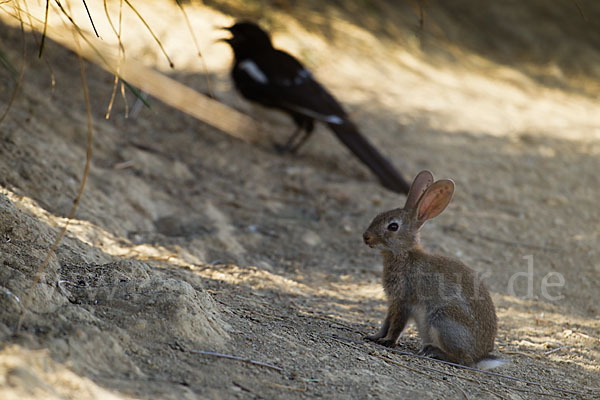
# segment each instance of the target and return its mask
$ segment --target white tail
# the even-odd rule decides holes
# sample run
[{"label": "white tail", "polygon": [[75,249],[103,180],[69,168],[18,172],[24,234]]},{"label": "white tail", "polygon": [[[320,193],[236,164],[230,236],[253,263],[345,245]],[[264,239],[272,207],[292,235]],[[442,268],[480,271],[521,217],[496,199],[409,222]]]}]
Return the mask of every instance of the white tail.
[{"label": "white tail", "polygon": [[508,363],[508,361],[503,359],[497,358],[490,357],[482,359],[475,364],[475,367],[482,370],[488,370],[496,368],[504,365]]}]

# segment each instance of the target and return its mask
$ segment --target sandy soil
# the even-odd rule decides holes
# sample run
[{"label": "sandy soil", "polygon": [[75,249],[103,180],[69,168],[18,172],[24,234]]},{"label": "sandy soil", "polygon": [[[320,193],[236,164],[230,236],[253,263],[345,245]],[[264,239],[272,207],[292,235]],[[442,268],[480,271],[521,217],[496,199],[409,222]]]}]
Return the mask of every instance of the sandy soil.
[{"label": "sandy soil", "polygon": [[[497,308],[499,327],[496,354],[510,361],[491,376],[401,354],[363,341],[361,337],[376,330],[385,312],[379,255],[362,244],[361,235],[375,213],[403,204],[404,198],[380,188],[369,173],[322,127],[298,156],[279,156],[269,141],[253,146],[230,137],[151,98],[152,110],[143,108],[135,118],[126,118],[125,103],[118,96],[110,120],[104,120],[114,78],[96,66],[85,64],[94,120],[93,163],[79,210],[37,286],[30,290],[34,275],[63,225],[79,188],[85,158],[86,120],[77,57],[49,40],[44,54],[50,68],[36,57],[37,45],[28,35],[25,83],[0,131],[0,397],[4,399],[367,398],[600,398],[600,266],[599,227],[600,115],[598,111],[598,50],[589,45],[596,38],[581,21],[581,15],[566,2],[545,15],[511,4],[518,27],[510,38],[494,37],[487,48],[466,33],[483,25],[473,15],[456,11],[469,3],[461,0],[453,11],[431,4],[424,32],[418,33],[416,11],[407,4],[381,16],[388,6],[375,2],[380,13],[365,9],[362,24],[349,17],[362,10],[303,8],[296,11],[287,1],[268,11],[251,1],[245,8],[237,2],[193,4],[188,8],[219,100],[268,121],[283,133],[271,140],[282,140],[293,130],[286,118],[251,107],[233,92],[227,73],[232,56],[226,46],[213,42],[221,34],[214,29],[245,13],[262,16],[264,23],[276,32],[275,42],[299,56],[344,103],[360,127],[408,177],[425,168],[457,182],[457,194],[446,212],[424,228],[422,239],[427,249],[459,258],[485,276]],[[171,71],[147,32],[130,11],[124,20],[126,53],[200,91],[207,91],[203,69],[174,2],[151,2],[139,8],[171,54],[176,68]],[[0,47],[17,70],[21,63],[20,32],[8,13],[2,15]],[[529,58],[522,53],[541,39],[533,19],[546,17],[549,46]],[[411,326],[395,349],[413,354],[419,350],[418,334]],[[101,8],[91,8],[104,41],[115,42]],[[16,82],[4,71],[0,87],[3,110]],[[581,2],[589,20],[600,13],[588,2]],[[87,21],[80,5],[72,4],[78,21]],[[504,11],[492,8],[484,16],[501,18]],[[217,352],[242,358],[235,360],[201,352]],[[565,31],[560,23],[567,13],[572,13]],[[576,54],[564,53],[570,44],[580,51]],[[456,25],[458,13],[470,23]],[[136,101],[128,92],[129,107]]]}]

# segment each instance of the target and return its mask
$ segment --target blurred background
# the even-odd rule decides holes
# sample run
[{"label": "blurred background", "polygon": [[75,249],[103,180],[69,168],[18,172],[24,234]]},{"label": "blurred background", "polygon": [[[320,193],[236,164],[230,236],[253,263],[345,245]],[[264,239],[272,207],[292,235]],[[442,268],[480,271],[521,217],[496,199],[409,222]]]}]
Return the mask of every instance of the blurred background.
[{"label": "blurred background", "polygon": [[[198,1],[30,1],[0,1],[0,112],[7,111],[0,127],[0,398],[7,398],[332,398],[541,398],[545,397],[598,398],[600,247],[600,190],[600,3],[596,0],[473,0],[339,1],[250,0]],[[424,227],[423,244],[430,251],[457,257],[486,278],[499,314],[498,353],[512,361],[504,372],[542,385],[528,385],[434,365],[429,362],[386,353],[382,357],[360,339],[377,328],[385,311],[380,256],[363,245],[361,235],[375,213],[400,206],[405,198],[382,188],[369,172],[322,126],[297,155],[280,155],[272,147],[294,131],[288,117],[252,106],[235,92],[229,74],[234,59],[220,28],[243,19],[254,20],[271,33],[275,45],[299,58],[345,107],[363,134],[409,179],[425,168],[456,181],[456,195],[447,210]],[[88,118],[77,51],[92,61],[84,61],[94,139],[91,167],[79,208],[37,286],[31,290],[33,276],[66,221],[81,184],[86,155]],[[275,364],[285,372],[193,353],[189,349],[217,350]],[[410,328],[399,345],[410,354],[419,351],[418,334]],[[43,58],[39,58],[47,3],[49,8]],[[115,85],[114,72],[123,73],[132,85]],[[240,133],[262,133],[249,144]],[[21,333],[14,328],[23,317]]]}]

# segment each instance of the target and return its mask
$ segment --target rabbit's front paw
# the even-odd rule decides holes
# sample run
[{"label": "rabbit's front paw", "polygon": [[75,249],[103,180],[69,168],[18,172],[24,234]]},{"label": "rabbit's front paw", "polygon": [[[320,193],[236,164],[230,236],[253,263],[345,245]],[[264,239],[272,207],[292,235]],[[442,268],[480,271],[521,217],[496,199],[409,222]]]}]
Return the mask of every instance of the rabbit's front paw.
[{"label": "rabbit's front paw", "polygon": [[374,335],[367,335],[363,337],[363,339],[368,341],[377,342],[382,337],[377,334]]},{"label": "rabbit's front paw", "polygon": [[368,335],[364,337],[364,340],[368,340],[387,347],[393,347],[395,344],[395,340],[389,339],[382,337],[378,334],[374,335]]}]

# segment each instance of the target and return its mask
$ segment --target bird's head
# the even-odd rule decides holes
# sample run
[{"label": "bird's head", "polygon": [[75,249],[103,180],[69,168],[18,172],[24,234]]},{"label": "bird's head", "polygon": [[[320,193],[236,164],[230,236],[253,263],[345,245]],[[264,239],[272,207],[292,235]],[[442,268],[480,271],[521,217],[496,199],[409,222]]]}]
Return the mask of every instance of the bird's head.
[{"label": "bird's head", "polygon": [[231,46],[238,61],[251,56],[254,54],[263,50],[272,48],[271,40],[267,33],[263,30],[255,23],[247,21],[240,21],[229,27],[225,27],[221,28],[228,31],[232,34],[232,38],[225,38],[220,40],[227,43]]}]

